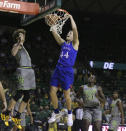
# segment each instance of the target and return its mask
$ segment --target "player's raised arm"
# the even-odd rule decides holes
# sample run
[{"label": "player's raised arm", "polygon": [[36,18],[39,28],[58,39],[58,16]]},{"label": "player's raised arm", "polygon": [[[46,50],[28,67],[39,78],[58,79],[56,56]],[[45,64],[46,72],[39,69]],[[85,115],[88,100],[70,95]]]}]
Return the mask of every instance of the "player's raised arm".
[{"label": "player's raised arm", "polygon": [[16,55],[18,51],[21,47],[21,45],[19,44],[14,44],[13,48],[12,48],[11,53],[13,56],[17,56]]},{"label": "player's raised arm", "polygon": [[11,51],[11,52],[14,57],[17,53],[19,49],[21,49],[25,40],[25,35],[23,33],[19,33],[18,36],[14,36],[17,38],[15,38],[17,41],[16,45],[15,43]]},{"label": "player's raised arm", "polygon": [[75,22],[71,14],[69,17],[71,21],[71,23],[73,34],[73,46],[77,46],[78,47],[79,46],[78,33],[77,27]]},{"label": "player's raised arm", "polygon": [[65,41],[65,40],[61,38],[61,37],[57,32],[55,28],[56,27],[52,27],[52,33],[55,39],[59,45],[62,45]]}]

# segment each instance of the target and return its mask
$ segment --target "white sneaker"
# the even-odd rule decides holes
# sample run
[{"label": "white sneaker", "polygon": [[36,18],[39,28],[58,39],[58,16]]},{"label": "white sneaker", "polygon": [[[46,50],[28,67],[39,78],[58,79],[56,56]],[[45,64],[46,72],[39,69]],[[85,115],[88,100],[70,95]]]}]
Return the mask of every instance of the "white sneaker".
[{"label": "white sneaker", "polygon": [[48,123],[53,123],[54,122],[62,116],[60,113],[56,114],[53,112],[51,117],[48,121]]},{"label": "white sneaker", "polygon": [[72,126],[73,125],[73,121],[72,114],[68,114],[67,124],[68,126]]}]

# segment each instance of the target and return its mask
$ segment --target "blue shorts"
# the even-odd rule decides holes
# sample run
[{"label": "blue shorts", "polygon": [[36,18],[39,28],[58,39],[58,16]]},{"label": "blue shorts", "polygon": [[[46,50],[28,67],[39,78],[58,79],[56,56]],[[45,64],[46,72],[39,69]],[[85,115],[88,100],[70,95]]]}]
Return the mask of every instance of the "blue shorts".
[{"label": "blue shorts", "polygon": [[57,65],[52,75],[50,83],[51,86],[59,87],[59,86],[64,90],[68,90],[72,85],[74,80],[74,76],[73,69],[72,67],[66,67],[58,65],[58,67]]}]

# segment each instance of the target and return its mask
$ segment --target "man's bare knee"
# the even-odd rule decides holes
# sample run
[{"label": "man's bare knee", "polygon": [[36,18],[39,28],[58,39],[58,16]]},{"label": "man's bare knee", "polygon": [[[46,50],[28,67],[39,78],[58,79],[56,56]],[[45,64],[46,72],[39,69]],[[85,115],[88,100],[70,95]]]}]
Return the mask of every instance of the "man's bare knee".
[{"label": "man's bare knee", "polygon": [[65,98],[70,97],[70,89],[66,90],[64,90],[64,96]]},{"label": "man's bare knee", "polygon": [[58,87],[51,86],[50,93],[50,95],[52,95],[56,94],[58,89],[56,88]]},{"label": "man's bare knee", "polygon": [[66,101],[71,101],[71,100],[70,96],[67,96],[65,97]]}]

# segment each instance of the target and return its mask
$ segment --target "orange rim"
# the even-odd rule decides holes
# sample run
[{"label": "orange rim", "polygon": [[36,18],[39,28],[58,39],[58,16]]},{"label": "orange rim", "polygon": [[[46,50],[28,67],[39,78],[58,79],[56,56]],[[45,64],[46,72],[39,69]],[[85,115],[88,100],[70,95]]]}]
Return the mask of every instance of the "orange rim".
[{"label": "orange rim", "polygon": [[69,12],[63,9],[59,9],[61,8],[57,9],[57,11],[66,12],[64,13],[69,14]]}]

